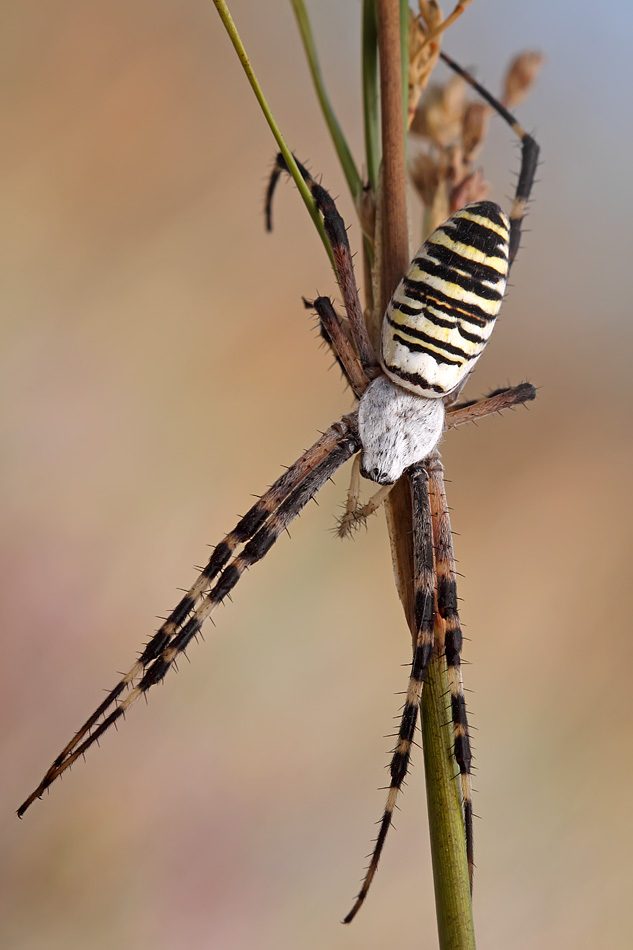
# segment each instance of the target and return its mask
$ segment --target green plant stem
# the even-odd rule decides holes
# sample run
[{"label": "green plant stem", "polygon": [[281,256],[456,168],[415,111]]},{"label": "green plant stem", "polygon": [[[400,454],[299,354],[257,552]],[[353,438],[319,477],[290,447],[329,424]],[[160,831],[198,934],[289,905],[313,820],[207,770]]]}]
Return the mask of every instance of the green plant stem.
[{"label": "green plant stem", "polygon": [[362,23],[362,79],[365,151],[368,179],[373,194],[377,195],[380,158],[380,135],[378,75],[377,36],[378,30],[376,0],[363,0]]},{"label": "green plant stem", "polygon": [[319,103],[353,199],[356,204],[362,192],[362,181],[348,145],[332,106],[326,90],[309,19],[303,0],[291,0],[311,75]]},{"label": "green plant stem", "polygon": [[229,36],[259,104],[282,154],[285,160],[289,171],[314,222],[330,260],[333,266],[333,256],[329,241],[325,232],[321,216],[310,192],[300,173],[293,156],[286,143],[264,96],[263,92],[255,75],[236,27],[226,4],[223,0],[213,0],[225,28]]},{"label": "green plant stem", "polygon": [[447,700],[449,693],[448,679],[444,657],[436,654],[431,661],[424,686],[421,705],[422,721],[422,740],[424,756],[426,789],[439,941],[441,950],[476,950],[462,811],[459,793],[454,777],[453,741],[450,709]]}]

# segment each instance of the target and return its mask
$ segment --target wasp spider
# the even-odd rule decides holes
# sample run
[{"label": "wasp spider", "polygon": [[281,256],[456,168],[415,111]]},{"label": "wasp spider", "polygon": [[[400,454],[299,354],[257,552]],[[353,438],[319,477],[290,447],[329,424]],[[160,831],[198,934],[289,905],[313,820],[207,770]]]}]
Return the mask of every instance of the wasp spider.
[{"label": "wasp spider", "polygon": [[[507,110],[446,56],[446,62],[466,79],[509,124],[523,145],[521,169],[509,218],[498,205],[485,200],[465,206],[437,229],[419,250],[388,305],[383,321],[381,351],[377,361],[364,323],[345,226],[330,195],[302,166],[298,166],[324,220],[347,318],[343,323],[326,296],[313,301],[323,332],[359,402],[357,410],[339,419],[279,478],[217,546],[199,576],[142,651],[137,660],[58,755],[35,790],[17,810],[20,818],[37,798],[166,674],[200,631],[204,622],[232,591],[248,567],[262,559],[283,532],[334,473],[352,456],[359,458],[361,474],[382,486],[374,503],[357,510],[357,491],[352,491],[347,513],[351,522],[376,507],[390,486],[403,477],[410,483],[413,517],[415,647],[401,723],[391,763],[388,797],[371,859],[358,898],[344,922],[352,920],[363,902],[376,871],[397,798],[406,775],[424,680],[434,648],[434,621],[437,613],[443,620],[456,758],[460,774],[468,861],[472,872],[473,850],[471,790],[471,754],[460,666],[462,637],[457,607],[454,555],[438,443],[444,431],[535,398],[531,384],[500,390],[477,402],[455,404],[455,398],[487,343],[502,301],[509,270],[518,249],[521,226],[534,177],[539,147]],[[267,197],[268,223],[274,188],[281,173],[288,170],[280,155],[272,174]]]}]

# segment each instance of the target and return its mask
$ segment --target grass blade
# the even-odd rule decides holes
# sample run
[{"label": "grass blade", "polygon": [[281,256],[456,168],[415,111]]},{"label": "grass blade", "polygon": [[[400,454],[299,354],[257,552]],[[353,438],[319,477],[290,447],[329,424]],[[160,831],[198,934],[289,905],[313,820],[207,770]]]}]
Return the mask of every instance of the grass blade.
[{"label": "grass blade", "polygon": [[252,67],[232,17],[224,0],[213,0],[225,28],[233,45],[262,111],[274,136],[287,164],[290,173],[314,222],[330,260],[333,266],[332,251],[321,218],[311,194],[304,181],[298,169],[293,156],[286,143],[263,93]]},{"label": "grass blade", "polygon": [[363,0],[362,25],[362,79],[365,149],[368,179],[373,195],[377,194],[381,150],[380,143],[379,95],[378,88],[378,32],[376,0]]},{"label": "grass blade", "polygon": [[363,187],[361,178],[346,140],[332,106],[326,90],[309,19],[303,0],[291,0],[311,75],[319,103],[348,185],[355,203],[359,200]]}]

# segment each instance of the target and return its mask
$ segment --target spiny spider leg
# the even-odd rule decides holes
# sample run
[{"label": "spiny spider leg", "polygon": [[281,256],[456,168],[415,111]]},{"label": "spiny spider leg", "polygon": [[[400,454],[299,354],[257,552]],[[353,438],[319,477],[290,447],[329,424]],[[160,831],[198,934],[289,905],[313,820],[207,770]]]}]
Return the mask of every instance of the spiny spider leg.
[{"label": "spiny spider leg", "polygon": [[429,477],[423,465],[415,465],[408,471],[413,509],[414,616],[417,635],[407,693],[396,745],[390,765],[391,780],[386,804],[371,859],[360,891],[352,909],[344,919],[344,923],[351,922],[362,905],[374,877],[392,818],[398,794],[407,775],[411,748],[414,737],[423,685],[433,652],[435,607],[435,584],[432,521],[429,494]]},{"label": "spiny spider leg", "polygon": [[[489,415],[498,413],[533,400],[536,395],[536,388],[528,382],[515,387],[497,390],[480,400],[452,405],[447,411],[445,418],[445,431],[484,418]],[[355,529],[365,522],[367,518],[377,511],[389,493],[393,486],[384,486],[373,495],[365,505],[359,505],[360,489],[360,456],[355,459],[345,510],[338,522],[337,535],[342,538],[350,537]]]},{"label": "spiny spider leg", "polygon": [[[214,563],[219,579],[207,594],[209,576],[205,567],[203,593],[197,597],[195,609],[188,607],[179,630],[158,640],[155,636],[142,655],[146,662],[136,664],[133,670],[139,668],[140,680],[108,716],[84,739],[90,729],[133,680],[128,673],[73,738],[46,773],[40,784],[17,810],[20,818],[27,809],[63,772],[113,725],[138,698],[163,679],[177,657],[198,634],[204,621],[232,590],[246,569],[264,557],[280,535],[340,466],[360,448],[357,430],[357,418],[355,412],[333,424],[315,444],[285,473],[240,522],[241,528],[236,528],[215,550],[211,560],[221,550]],[[245,541],[244,549],[229,562],[237,546]],[[183,622],[190,611],[189,619]]]},{"label": "spiny spider leg", "polygon": [[521,141],[522,156],[520,172],[510,216],[509,262],[510,268],[519,249],[522,222],[526,212],[529,198],[534,181],[540,148],[534,138],[527,133],[513,115],[466,71],[442,50],[439,56],[448,66],[465,80],[508,124]]},{"label": "spiny spider leg", "polygon": [[49,771],[54,771],[84,736],[126,689],[164,649],[169,644],[190,614],[194,610],[214,579],[226,565],[238,547],[250,539],[282,501],[329,452],[333,444],[332,430],[328,430],[308,452],[303,455],[285,471],[240,520],[233,531],[216,546],[206,565],[194,583],[144,648],[138,660],[106,697],[92,715],[54,761]]},{"label": "spiny spider leg", "polygon": [[470,884],[472,890],[474,862],[472,794],[472,779],[471,774],[472,756],[461,668],[462,633],[457,604],[456,572],[452,541],[452,534],[444,482],[444,472],[439,453],[435,452],[427,461],[435,553],[437,610],[444,625],[444,647],[450,692],[454,742],[454,753],[461,778],[461,793]]},{"label": "spiny spider leg", "polygon": [[[363,903],[375,874],[391,821],[398,793],[406,776],[423,684],[433,649],[435,568],[437,572],[437,607],[445,630],[445,651],[449,680],[454,739],[454,753],[461,777],[461,789],[469,873],[472,889],[473,855],[473,826],[471,769],[472,759],[461,671],[462,634],[457,607],[457,596],[452,536],[444,485],[443,468],[438,452],[434,452],[422,466],[413,466],[408,472],[412,494],[414,549],[414,612],[418,635],[413,659],[411,675],[396,748],[391,763],[391,781],[387,802],[368,869],[354,907],[344,919],[345,924],[351,922]],[[536,392],[532,384],[526,383],[516,387],[500,390],[479,402],[455,407],[447,413],[446,428],[451,428],[535,399]],[[429,608],[428,584],[432,593]]]},{"label": "spiny spider leg", "polygon": [[[370,496],[369,500],[363,505],[358,505],[358,496],[355,491],[355,486],[350,485],[345,511],[343,516],[339,519],[337,533],[340,538],[350,537],[354,531],[364,524],[371,515],[377,512],[394,487],[394,484],[383,486]],[[354,495],[356,499],[354,504]]]},{"label": "spiny spider leg", "polygon": [[[326,190],[316,182],[304,166],[295,159],[297,166],[308,187],[323,218],[324,227],[332,249],[336,276],[343,298],[344,305],[361,365],[368,376],[372,379],[379,371],[377,360],[366,327],[353,269],[353,261],[344,221],[337,209],[334,201]],[[281,172],[289,172],[283,155],[278,153],[267,190],[265,210],[267,229],[272,230],[272,202],[275,189]]]},{"label": "spiny spider leg", "polygon": [[355,395],[359,398],[367,388],[369,381],[359,364],[358,359],[337,315],[329,297],[319,297],[314,300],[313,305],[319,319],[321,334],[332,350],[337,361]]},{"label": "spiny spider leg", "polygon": [[350,481],[343,514],[338,520],[337,535],[342,538],[350,536],[352,532],[352,528],[356,526],[356,513],[359,509],[359,504],[361,488],[361,456],[357,455],[354,459],[351,468]]},{"label": "spiny spider leg", "polygon": [[505,388],[497,390],[481,400],[453,405],[447,410],[445,418],[445,430],[449,430],[465,424],[477,421],[489,415],[532,401],[536,398],[536,389],[531,383],[527,382],[514,387]]}]

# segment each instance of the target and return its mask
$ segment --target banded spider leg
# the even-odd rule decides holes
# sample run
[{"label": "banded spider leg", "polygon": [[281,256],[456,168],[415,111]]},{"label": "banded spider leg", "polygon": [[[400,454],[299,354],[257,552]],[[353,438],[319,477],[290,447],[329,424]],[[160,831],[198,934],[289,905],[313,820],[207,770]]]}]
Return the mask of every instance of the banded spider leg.
[{"label": "banded spider leg", "polygon": [[[280,534],[348,457],[359,449],[356,413],[333,425],[319,441],[285,472],[240,521],[234,530],[216,547],[203,571],[143,650],[137,661],[111,691],[56,758],[38,786],[18,809],[20,818],[36,799],[153,685],[163,679],[179,654],[198,633],[203,622],[230,591],[246,568],[264,556]],[[375,372],[375,358],[365,330],[353,270],[351,254],[343,221],[328,193],[303,170],[324,217],[340,284],[345,290],[345,300],[354,347],[367,368]],[[354,392],[360,397],[369,381],[340,322],[327,298],[319,298],[315,304],[320,312],[322,332],[332,347]],[[244,548],[240,555],[234,554],[242,543]],[[268,188],[272,198],[274,184]],[[359,320],[363,330],[358,332]]]},{"label": "banded spider leg", "polygon": [[[178,657],[198,634],[205,620],[233,589],[246,569],[262,558],[310,500],[347,459],[360,449],[355,413],[336,423],[282,475],[216,547],[207,564],[190,589],[144,649],[139,659],[111,691],[56,758],[37,787],[18,809],[18,817],[22,816],[31,804],[114,724],[138,698],[163,679]],[[235,552],[243,545],[240,554]]]}]

